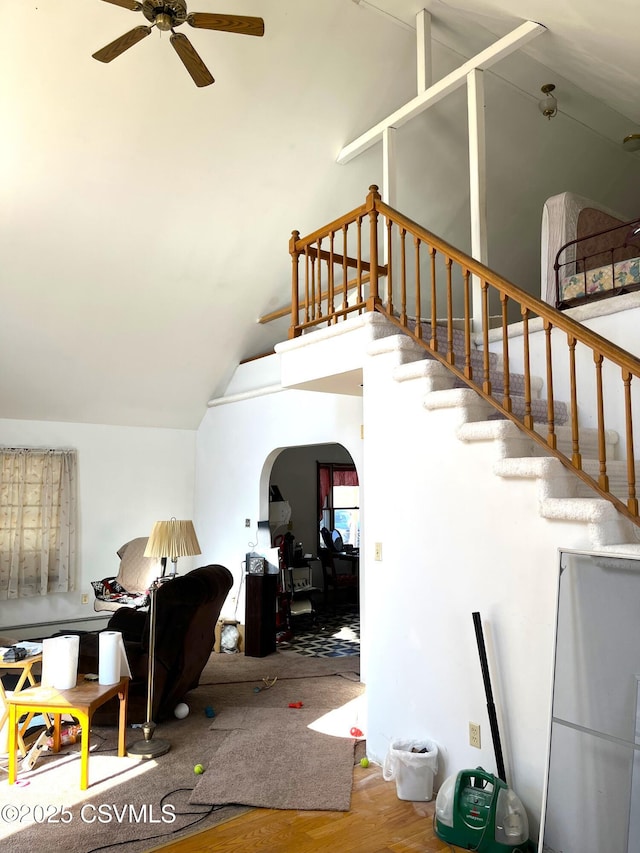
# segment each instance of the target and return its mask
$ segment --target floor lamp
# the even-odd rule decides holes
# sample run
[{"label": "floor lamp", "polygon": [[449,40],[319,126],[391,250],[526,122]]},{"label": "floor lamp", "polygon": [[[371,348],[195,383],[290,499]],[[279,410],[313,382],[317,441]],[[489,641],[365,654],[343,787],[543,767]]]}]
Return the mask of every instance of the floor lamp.
[{"label": "floor lamp", "polygon": [[[129,756],[147,759],[155,758],[168,752],[170,748],[169,742],[152,738],[156,726],[153,720],[153,701],[155,674],[156,608],[156,600],[158,588],[175,577],[177,573],[177,559],[181,556],[192,556],[202,553],[199,545],[192,522],[174,519],[156,522],[150,536],[144,553],[146,557],[162,558],[162,576],[154,580],[150,587],[148,669],[146,721],[142,724],[143,740],[134,743],[127,751]],[[167,557],[173,562],[173,573],[165,576]]]}]

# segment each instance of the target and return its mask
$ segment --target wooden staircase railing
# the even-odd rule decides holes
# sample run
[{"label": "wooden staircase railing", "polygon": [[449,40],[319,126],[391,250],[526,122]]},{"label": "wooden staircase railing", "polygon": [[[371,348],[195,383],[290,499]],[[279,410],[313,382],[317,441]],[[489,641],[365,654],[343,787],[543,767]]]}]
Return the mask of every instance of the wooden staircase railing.
[{"label": "wooden staircase railing", "polygon": [[[632,395],[633,378],[640,378],[640,360],[561,312],[524,291],[382,202],[376,186],[371,187],[364,204],[302,239],[295,230],[289,243],[292,260],[292,289],[290,339],[365,311],[379,311],[492,405],[504,417],[512,421],[639,527],[633,419],[640,420]],[[535,430],[532,412],[532,359],[536,346],[544,350],[544,393],[546,397],[546,436]],[[606,443],[607,429],[617,429],[626,462],[625,494],[610,492]],[[567,399],[572,451],[564,453],[558,446],[554,396],[559,386]],[[598,472],[592,476],[582,467],[581,432],[589,426],[598,430]],[[524,405],[522,413],[515,414],[509,380],[515,362],[524,378]],[[491,342],[502,360],[502,388],[492,394]],[[472,317],[472,278],[478,285],[481,302],[481,319]],[[454,329],[464,331],[464,353],[461,363],[454,350]],[[514,322],[519,321],[523,352],[515,352]],[[539,347],[537,332],[543,333],[544,347]]]}]

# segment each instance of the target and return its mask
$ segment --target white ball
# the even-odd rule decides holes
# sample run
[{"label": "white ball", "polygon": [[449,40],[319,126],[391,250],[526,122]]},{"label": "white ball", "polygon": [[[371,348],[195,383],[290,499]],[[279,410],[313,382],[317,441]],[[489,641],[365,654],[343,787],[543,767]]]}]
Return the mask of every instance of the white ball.
[{"label": "white ball", "polygon": [[183,719],[187,717],[190,711],[189,706],[185,703],[180,703],[174,708],[174,713],[175,717],[179,719]]}]

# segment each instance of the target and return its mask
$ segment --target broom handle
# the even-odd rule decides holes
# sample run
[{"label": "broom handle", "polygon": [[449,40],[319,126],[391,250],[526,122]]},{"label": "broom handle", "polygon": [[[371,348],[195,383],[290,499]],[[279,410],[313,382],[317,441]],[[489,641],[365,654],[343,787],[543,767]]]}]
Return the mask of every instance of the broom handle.
[{"label": "broom handle", "polygon": [[506,775],[495,707],[493,697],[482,626],[479,612],[472,612],[483,678],[487,702],[487,706],[499,779],[506,783]]}]

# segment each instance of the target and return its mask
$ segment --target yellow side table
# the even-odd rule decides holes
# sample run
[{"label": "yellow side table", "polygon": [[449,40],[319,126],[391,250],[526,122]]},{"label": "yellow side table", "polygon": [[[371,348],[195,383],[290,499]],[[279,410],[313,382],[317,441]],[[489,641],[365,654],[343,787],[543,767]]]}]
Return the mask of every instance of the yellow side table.
[{"label": "yellow side table", "polygon": [[94,711],[117,694],[119,701],[118,755],[123,758],[126,754],[126,729],[129,677],[124,675],[117,683],[110,685],[102,685],[94,681],[87,681],[80,675],[74,688],[61,690],[51,687],[35,686],[20,691],[6,698],[9,708],[9,784],[14,784],[17,775],[16,758],[16,751],[18,740],[18,721],[22,715],[39,712],[54,718],[53,750],[57,752],[60,747],[60,723],[62,714],[68,714],[77,718],[81,727],[81,766],[80,789],[85,791],[88,787],[88,769],[91,721]]},{"label": "yellow side table", "polygon": [[[22,670],[15,687],[12,692],[16,693],[22,690],[26,682],[32,687],[36,685],[36,680],[32,671],[34,664],[42,662],[42,653],[26,657],[19,661],[11,662],[0,661],[0,670]],[[0,732],[9,717],[8,699],[7,694],[0,678]],[[26,748],[24,743],[23,736],[33,715],[30,715],[20,728],[17,737],[18,748],[22,756],[26,756]],[[9,733],[7,739],[7,751],[9,748]]]}]

